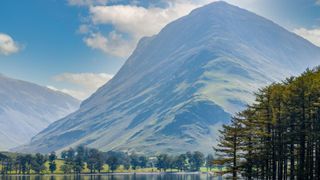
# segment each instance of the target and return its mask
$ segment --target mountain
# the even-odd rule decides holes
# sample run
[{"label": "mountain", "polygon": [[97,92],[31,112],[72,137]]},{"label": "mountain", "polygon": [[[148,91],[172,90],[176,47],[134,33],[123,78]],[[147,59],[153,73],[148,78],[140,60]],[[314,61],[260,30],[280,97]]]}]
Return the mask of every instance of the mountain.
[{"label": "mountain", "polygon": [[50,89],[27,82],[13,79],[0,75],[0,146],[0,150],[6,150],[26,143],[30,141],[32,137],[44,129],[53,122],[75,111],[79,107],[80,103],[79,101],[65,94],[50,90]]},{"label": "mountain", "polygon": [[194,10],[188,15],[169,24],[158,34],[152,37],[143,38],[133,53],[114,78],[101,88],[83,103],[78,111],[52,124],[32,139],[32,143],[20,148],[20,150],[34,152],[47,152],[80,145],[98,148],[104,151],[111,150],[133,151],[151,154],[162,152],[175,153],[198,150],[204,152],[212,152],[212,147],[217,138],[217,129],[223,123],[228,122],[232,114],[243,108],[245,104],[253,102],[253,92],[259,88],[270,83],[301,72],[319,63],[320,49],[309,42],[266,19],[250,12],[223,2],[216,2]]}]

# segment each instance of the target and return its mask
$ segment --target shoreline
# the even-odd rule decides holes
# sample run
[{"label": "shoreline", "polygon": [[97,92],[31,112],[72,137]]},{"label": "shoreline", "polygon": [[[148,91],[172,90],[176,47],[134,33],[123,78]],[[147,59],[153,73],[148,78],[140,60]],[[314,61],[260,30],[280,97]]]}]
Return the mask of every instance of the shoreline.
[{"label": "shoreline", "polygon": [[72,174],[4,174],[6,175],[1,174],[0,177],[7,176],[11,176],[20,177],[25,176],[23,177],[38,176],[103,176],[122,175],[196,175],[207,174],[211,174],[207,172],[113,172],[115,173],[109,172],[111,173],[96,173],[92,174],[90,173]]}]

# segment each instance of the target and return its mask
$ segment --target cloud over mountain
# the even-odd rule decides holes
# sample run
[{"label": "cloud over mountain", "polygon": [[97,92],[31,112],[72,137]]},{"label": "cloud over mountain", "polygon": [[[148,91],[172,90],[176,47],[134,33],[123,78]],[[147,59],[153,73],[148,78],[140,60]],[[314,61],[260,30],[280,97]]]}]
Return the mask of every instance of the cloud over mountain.
[{"label": "cloud over mountain", "polygon": [[83,100],[90,96],[93,93],[100,87],[111,79],[114,76],[106,73],[64,73],[54,76],[53,79],[54,81],[66,84],[73,87],[74,88],[58,88],[51,85],[46,86],[53,90],[60,91],[70,95],[77,98],[78,99]]},{"label": "cloud over mountain", "polygon": [[320,28],[316,29],[310,29],[302,28],[298,28],[300,29],[295,29],[294,32],[299,35],[308,40],[314,44],[320,47]]},{"label": "cloud over mountain", "polygon": [[[200,5],[196,3],[187,1],[188,2],[177,1],[169,4],[169,6],[164,8],[154,7],[147,8],[134,5],[123,5],[101,6],[91,6],[89,10],[91,20],[94,25],[110,25],[115,29],[112,31],[107,33],[99,32],[94,32],[88,33],[84,40],[87,45],[92,48],[101,50],[106,53],[111,55],[125,58],[129,56],[132,52],[139,40],[140,39],[145,36],[150,36],[157,33],[168,23],[180,17],[189,13],[189,12]],[[88,26],[81,26],[83,31],[83,28]]]}]

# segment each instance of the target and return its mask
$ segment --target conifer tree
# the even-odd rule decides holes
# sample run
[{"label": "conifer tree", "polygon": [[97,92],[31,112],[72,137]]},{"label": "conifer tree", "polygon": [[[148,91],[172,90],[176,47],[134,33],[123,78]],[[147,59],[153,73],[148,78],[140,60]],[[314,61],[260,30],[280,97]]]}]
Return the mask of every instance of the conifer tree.
[{"label": "conifer tree", "polygon": [[[240,113],[232,120],[232,124],[228,126],[224,126],[221,135],[220,144],[216,151],[225,155],[225,164],[230,165],[235,178],[235,171],[248,179],[275,179],[307,180],[320,179],[320,77],[320,68],[305,71],[300,77],[291,77],[287,79],[282,83],[272,84],[258,91],[255,103]],[[238,159],[242,160],[232,162],[231,159]],[[238,141],[233,141],[236,135]],[[233,146],[235,142],[238,142],[237,146]]]},{"label": "conifer tree", "polygon": [[223,159],[221,159],[222,163],[227,164],[230,172],[232,173],[232,176],[233,180],[237,180],[238,174],[240,170],[240,151],[242,143],[241,140],[240,136],[241,132],[241,126],[237,117],[233,117],[232,121],[230,125],[223,125],[223,130],[220,131],[221,136],[220,137],[218,147],[214,148],[219,155],[223,156]]}]

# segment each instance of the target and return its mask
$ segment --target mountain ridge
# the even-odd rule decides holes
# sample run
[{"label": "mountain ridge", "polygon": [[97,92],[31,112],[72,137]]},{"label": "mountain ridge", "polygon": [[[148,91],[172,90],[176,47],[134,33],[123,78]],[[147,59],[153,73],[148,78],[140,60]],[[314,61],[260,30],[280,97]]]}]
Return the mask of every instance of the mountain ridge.
[{"label": "mountain ridge", "polygon": [[56,120],[69,114],[77,109],[80,103],[79,101],[72,97],[63,93],[52,90],[26,81],[10,78],[4,75],[0,75],[0,130],[1,150],[8,150],[12,148],[26,143],[31,140],[31,137],[35,135]]},{"label": "mountain ridge", "polygon": [[282,78],[302,72],[305,68],[317,65],[316,59],[320,57],[320,49],[298,36],[286,30],[273,22],[248,11],[223,2],[216,2],[195,10],[188,15],[169,24],[156,35],[151,37],[142,39],[133,53],[113,79],[103,86],[94,94],[82,103],[81,108],[76,112],[52,124],[46,129],[33,138],[31,143],[20,150],[46,152],[76,146],[80,144],[98,148],[102,150],[117,150],[143,152],[149,154],[162,152],[177,153],[189,150],[197,150],[210,153],[212,144],[217,140],[217,129],[224,123],[228,122],[232,114],[244,108],[245,104],[253,102],[253,94],[255,90],[269,83],[281,80]]}]

